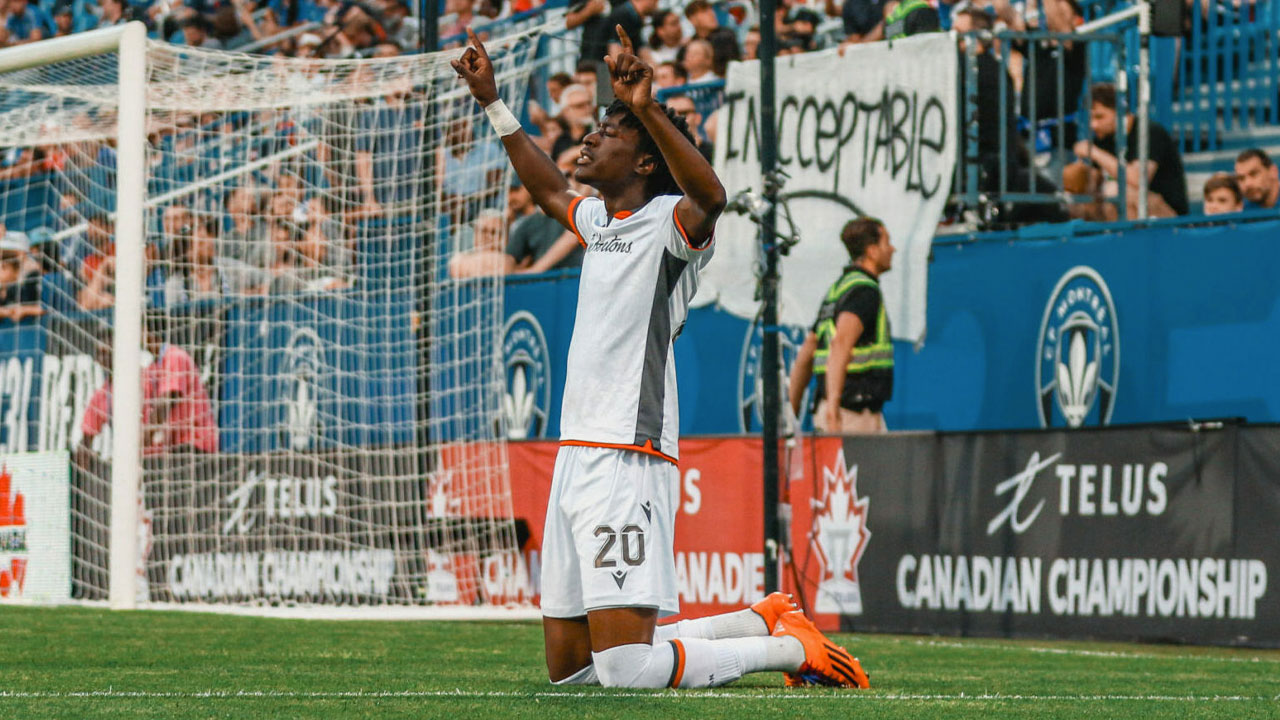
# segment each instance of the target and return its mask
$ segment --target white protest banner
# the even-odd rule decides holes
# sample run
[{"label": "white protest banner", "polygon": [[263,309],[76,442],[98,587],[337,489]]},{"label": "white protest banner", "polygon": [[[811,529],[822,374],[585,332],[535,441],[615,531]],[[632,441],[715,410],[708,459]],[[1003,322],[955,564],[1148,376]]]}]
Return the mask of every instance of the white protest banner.
[{"label": "white protest banner", "polygon": [[[925,332],[928,256],[932,238],[951,185],[957,154],[957,54],[954,40],[948,34],[934,33],[896,41],[852,46],[841,56],[834,50],[783,57],[777,60],[778,165],[790,175],[781,194],[788,201],[802,239],[781,262],[780,322],[790,325],[811,326],[824,294],[850,260],[838,237],[847,220],[866,215],[883,220],[897,249],[893,269],[881,278],[894,338],[920,342]],[[730,198],[743,189],[762,191],[759,137],[759,62],[730,64],[725,99],[717,117],[715,168]],[[741,216],[727,214],[717,223],[717,252],[704,272],[695,305],[716,303],[740,317],[755,317],[759,303],[754,299],[758,246],[757,227]]]}]

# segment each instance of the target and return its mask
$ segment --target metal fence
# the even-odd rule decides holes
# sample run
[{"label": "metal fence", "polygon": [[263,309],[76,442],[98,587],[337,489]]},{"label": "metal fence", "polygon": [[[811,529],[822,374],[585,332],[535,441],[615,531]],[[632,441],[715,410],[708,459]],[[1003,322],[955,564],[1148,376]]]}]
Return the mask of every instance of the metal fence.
[{"label": "metal fence", "polygon": [[[1066,205],[1074,199],[1062,189],[1062,169],[1075,161],[1074,146],[1078,140],[1091,140],[1088,116],[1092,102],[1090,87],[1096,79],[1117,79],[1117,116],[1123,119],[1129,110],[1127,61],[1130,53],[1123,34],[1108,32],[1082,34],[1039,31],[974,32],[957,36],[962,48],[959,113],[962,152],[957,162],[952,194],[952,212],[982,226],[1068,219]],[[1117,205],[1118,217],[1124,217],[1127,181],[1124,163],[1118,165],[1118,195],[1108,199]],[[1124,157],[1129,140],[1124,122],[1117,122],[1115,145],[1116,157]],[[1008,70],[1017,62],[1024,62],[1022,92],[1016,90]],[[1091,61],[1099,56],[1108,60],[1104,73]]]}]

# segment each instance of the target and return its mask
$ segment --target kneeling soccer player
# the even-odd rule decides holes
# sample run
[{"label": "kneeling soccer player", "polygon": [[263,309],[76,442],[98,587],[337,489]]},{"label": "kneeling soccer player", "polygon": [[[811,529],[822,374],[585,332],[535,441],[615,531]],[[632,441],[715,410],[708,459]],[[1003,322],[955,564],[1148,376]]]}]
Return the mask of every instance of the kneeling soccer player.
[{"label": "kneeling soccer player", "polygon": [[607,60],[615,101],[595,131],[586,136],[573,178],[599,191],[599,199],[577,195],[554,162],[533,143],[498,95],[492,64],[482,43],[469,31],[470,46],[453,64],[501,137],[517,174],[541,208],[575,234],[585,250],[561,416],[562,436],[550,496],[543,543],[542,607],[548,670],[553,683],[647,688],[719,686],[748,673],[770,670],[788,672],[788,683],[867,687],[867,678],[857,660],[822,636],[785,595],[775,593],[747,610],[656,627],[658,616],[678,613],[673,541],[680,483],[677,467],[678,409],[672,346],[683,325],[703,267],[711,256],[714,225],[726,202],[724,188],[693,142],[685,122],[652,99],[652,68],[636,57],[626,33],[618,27],[623,52]]}]

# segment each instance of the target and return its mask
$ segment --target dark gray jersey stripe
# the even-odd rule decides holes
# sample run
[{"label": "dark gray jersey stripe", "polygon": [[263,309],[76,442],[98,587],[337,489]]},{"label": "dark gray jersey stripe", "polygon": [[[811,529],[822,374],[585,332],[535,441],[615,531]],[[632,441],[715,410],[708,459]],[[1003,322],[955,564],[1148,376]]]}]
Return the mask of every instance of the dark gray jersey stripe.
[{"label": "dark gray jersey stripe", "polygon": [[653,449],[664,452],[660,445],[664,418],[665,368],[672,338],[671,332],[670,299],[681,275],[688,263],[664,249],[659,274],[657,279],[645,347],[637,416],[635,445],[643,445],[646,440],[651,441]]}]

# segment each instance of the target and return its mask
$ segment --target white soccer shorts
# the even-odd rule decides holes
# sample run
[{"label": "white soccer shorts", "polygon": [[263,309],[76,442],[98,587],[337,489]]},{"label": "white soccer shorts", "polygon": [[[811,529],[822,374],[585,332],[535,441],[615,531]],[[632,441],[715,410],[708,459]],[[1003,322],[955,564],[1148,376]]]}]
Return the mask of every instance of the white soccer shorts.
[{"label": "white soccer shorts", "polygon": [[581,617],[588,611],[616,607],[657,607],[660,618],[680,612],[674,557],[674,522],[680,492],[678,467],[666,460],[636,451],[595,447],[562,446],[557,453],[542,542],[541,608],[543,616],[559,618]]}]

